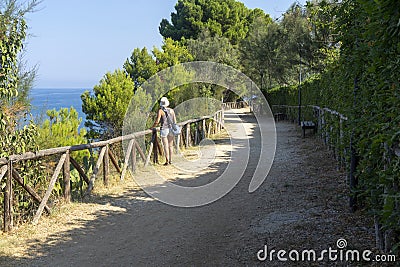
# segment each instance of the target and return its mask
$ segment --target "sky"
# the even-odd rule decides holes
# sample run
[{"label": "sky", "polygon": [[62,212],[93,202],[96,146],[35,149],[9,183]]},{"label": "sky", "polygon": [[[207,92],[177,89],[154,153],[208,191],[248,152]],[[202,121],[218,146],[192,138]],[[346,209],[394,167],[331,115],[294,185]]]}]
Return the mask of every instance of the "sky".
[{"label": "sky", "polygon": [[[106,73],[122,68],[123,64],[135,48],[147,47],[148,50],[162,45],[162,37],[159,33],[158,28],[160,21],[164,18],[169,19],[177,0],[113,0],[42,0],[36,11],[27,15],[28,31],[29,36],[26,43],[23,58],[29,66],[37,66],[38,73],[34,88],[77,88],[90,89],[97,85]],[[305,5],[305,0],[240,0],[249,8],[261,8],[273,18],[278,18],[295,2]]]}]

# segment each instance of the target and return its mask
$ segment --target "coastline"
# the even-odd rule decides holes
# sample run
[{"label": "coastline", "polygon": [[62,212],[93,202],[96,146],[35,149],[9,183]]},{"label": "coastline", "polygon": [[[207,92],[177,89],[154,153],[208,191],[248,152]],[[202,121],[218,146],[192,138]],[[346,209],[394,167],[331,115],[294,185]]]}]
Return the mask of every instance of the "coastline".
[{"label": "coastline", "polygon": [[79,129],[84,128],[84,123],[86,119],[86,115],[82,110],[82,106],[81,95],[86,91],[90,91],[93,89],[85,88],[32,88],[29,93],[29,97],[31,101],[31,114],[35,121],[39,122],[49,118],[46,115],[46,111],[49,110],[56,109],[57,111],[62,108],[70,108],[72,107],[78,111],[78,117],[82,119]]}]

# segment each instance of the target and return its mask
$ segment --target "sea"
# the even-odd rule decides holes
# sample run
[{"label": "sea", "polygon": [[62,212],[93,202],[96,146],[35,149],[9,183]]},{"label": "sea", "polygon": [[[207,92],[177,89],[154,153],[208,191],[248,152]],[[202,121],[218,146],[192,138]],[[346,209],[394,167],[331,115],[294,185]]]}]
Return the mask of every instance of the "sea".
[{"label": "sea", "polygon": [[49,118],[46,115],[46,111],[53,109],[59,110],[61,108],[70,108],[72,107],[77,110],[79,116],[82,120],[80,128],[84,127],[84,124],[86,117],[85,113],[82,112],[82,106],[81,95],[86,91],[92,91],[92,89],[84,88],[83,89],[79,88],[34,88],[30,90],[30,96],[32,108],[31,109],[31,113],[36,122],[42,121]]}]

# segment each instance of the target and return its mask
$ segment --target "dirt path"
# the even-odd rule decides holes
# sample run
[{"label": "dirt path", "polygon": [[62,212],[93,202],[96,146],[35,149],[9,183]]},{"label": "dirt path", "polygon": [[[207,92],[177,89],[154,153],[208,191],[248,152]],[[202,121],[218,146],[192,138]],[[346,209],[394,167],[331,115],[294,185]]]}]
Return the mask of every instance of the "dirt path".
[{"label": "dirt path", "polygon": [[[205,206],[194,208],[178,208],[152,200],[144,192],[133,186],[123,195],[103,197],[96,205],[101,206],[90,213],[90,220],[83,212],[81,220],[77,215],[70,222],[73,229],[48,234],[44,241],[31,238],[26,240],[26,249],[13,256],[2,256],[0,261],[2,265],[35,266],[255,266],[259,265],[278,266],[286,266],[277,260],[261,263],[257,258],[257,252],[267,244],[269,248],[278,250],[305,249],[321,250],[336,246],[336,241],[340,238],[345,238],[350,246],[360,250],[373,248],[373,233],[366,220],[361,215],[348,213],[345,176],[336,170],[336,166],[330,155],[317,139],[313,137],[301,138],[300,132],[295,125],[281,121],[277,125],[278,142],[275,160],[268,178],[256,192],[248,194],[248,186],[255,168],[259,149],[258,145],[260,137],[256,127],[251,140],[250,162],[242,179],[232,191],[220,200]],[[222,152],[209,169],[198,174],[196,180],[191,180],[171,169],[167,170],[178,175],[176,182],[183,184],[196,184],[209,181],[216,178],[228,163]],[[247,123],[254,126],[254,117],[243,114],[242,119]],[[320,266],[320,263],[302,262],[291,266]],[[222,147],[227,144],[222,141],[217,145]]]}]

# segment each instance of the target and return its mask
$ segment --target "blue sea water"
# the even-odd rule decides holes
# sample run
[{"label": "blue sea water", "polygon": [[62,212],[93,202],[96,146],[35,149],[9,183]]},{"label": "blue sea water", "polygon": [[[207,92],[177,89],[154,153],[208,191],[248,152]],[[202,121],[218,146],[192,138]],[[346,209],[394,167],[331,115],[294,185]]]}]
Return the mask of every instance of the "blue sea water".
[{"label": "blue sea water", "polygon": [[31,103],[32,107],[31,112],[35,120],[47,119],[46,112],[48,110],[54,109],[58,110],[61,108],[68,108],[73,107],[78,111],[79,117],[83,119],[80,127],[84,127],[84,122],[86,118],[85,114],[82,111],[82,105],[81,96],[86,90],[91,91],[91,89],[62,88],[33,88],[30,92]]}]

